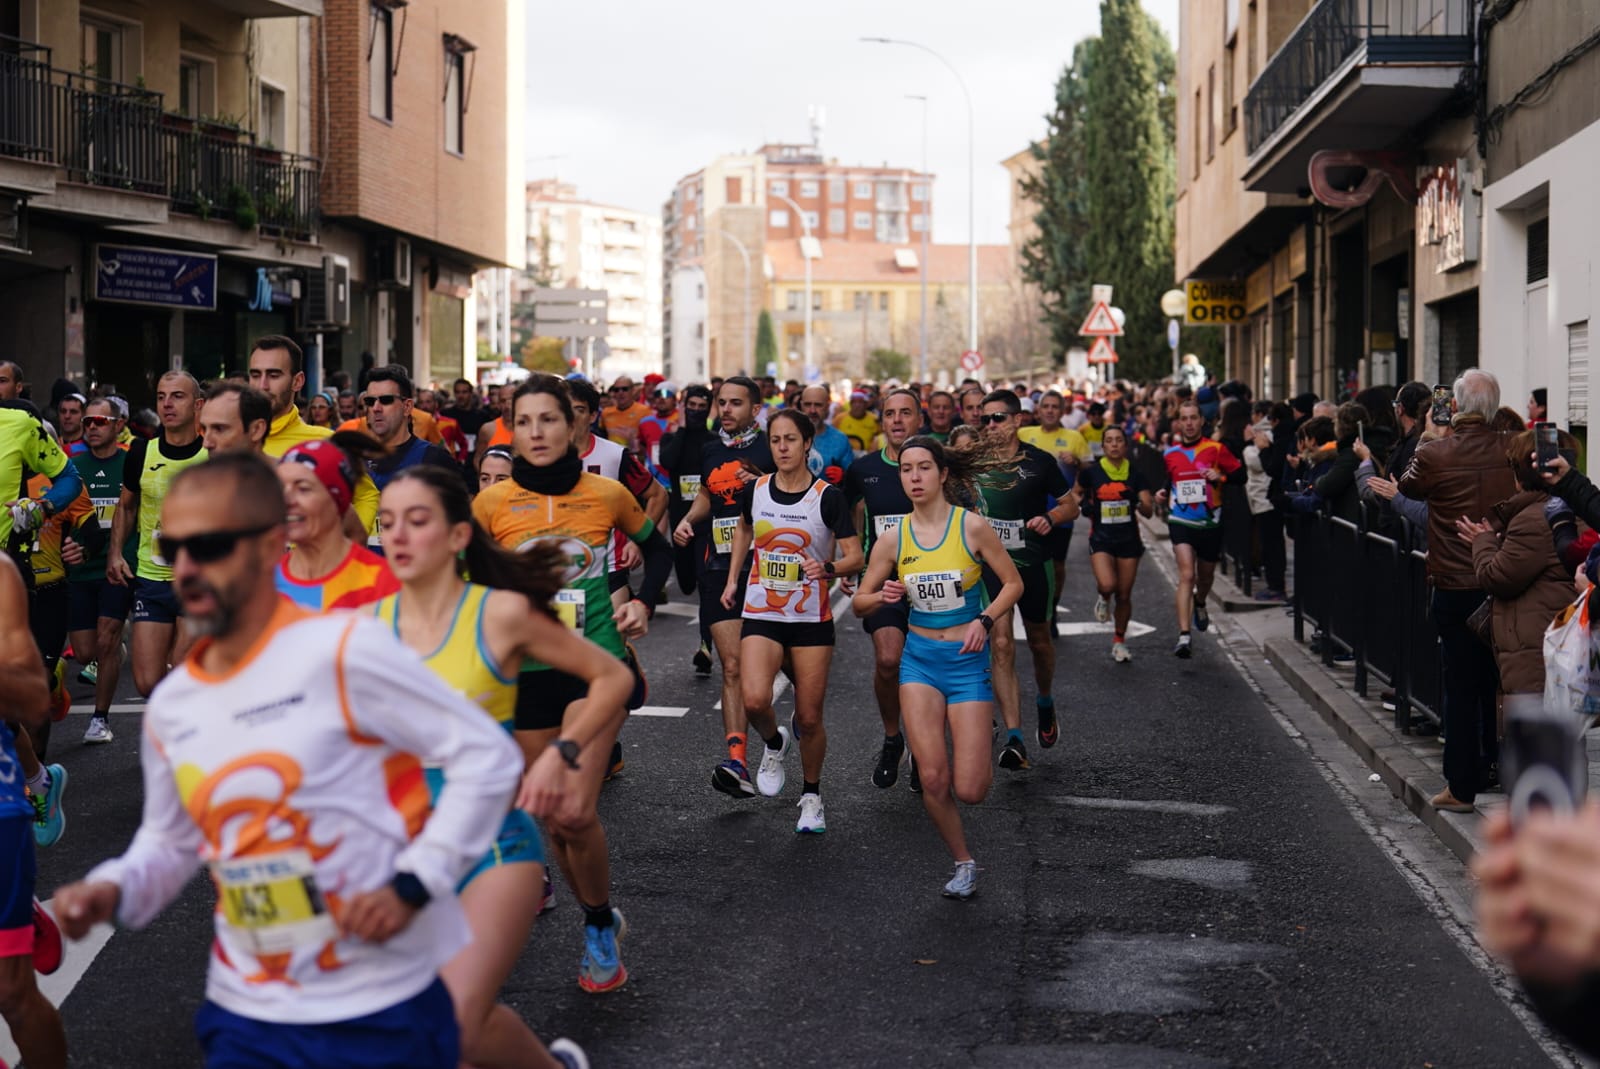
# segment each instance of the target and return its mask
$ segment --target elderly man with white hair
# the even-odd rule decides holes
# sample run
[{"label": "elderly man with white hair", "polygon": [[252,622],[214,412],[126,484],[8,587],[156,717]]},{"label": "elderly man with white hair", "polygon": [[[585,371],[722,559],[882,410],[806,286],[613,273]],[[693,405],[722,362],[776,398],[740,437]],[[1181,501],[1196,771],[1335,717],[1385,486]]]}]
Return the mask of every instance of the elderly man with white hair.
[{"label": "elderly man with white hair", "polygon": [[1499,682],[1494,660],[1467,626],[1467,620],[1486,597],[1475,575],[1469,544],[1455,535],[1458,519],[1481,520],[1518,489],[1506,457],[1508,436],[1492,429],[1490,421],[1501,404],[1499,384],[1491,373],[1475,369],[1464,372],[1454,383],[1454,412],[1451,435],[1420,444],[1398,485],[1399,493],[1429,505],[1427,572],[1433,589],[1432,611],[1441,647],[1446,787],[1430,800],[1434,808],[1454,812],[1471,812],[1476,794],[1487,787],[1497,774],[1496,696]]}]

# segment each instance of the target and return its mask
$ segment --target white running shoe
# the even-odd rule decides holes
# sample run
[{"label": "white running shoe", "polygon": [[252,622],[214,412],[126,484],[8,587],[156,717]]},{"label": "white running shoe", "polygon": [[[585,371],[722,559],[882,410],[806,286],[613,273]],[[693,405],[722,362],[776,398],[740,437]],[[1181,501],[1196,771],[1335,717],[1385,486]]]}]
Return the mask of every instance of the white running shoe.
[{"label": "white running shoe", "polygon": [[824,804],[819,794],[804,793],[798,803],[801,813],[795,828],[796,834],[820,834],[826,831]]},{"label": "white running shoe", "polygon": [[1094,607],[1094,615],[1097,622],[1102,623],[1110,622],[1110,607],[1106,598],[1102,596],[1098,597]]},{"label": "white running shoe", "polygon": [[85,744],[108,743],[114,740],[114,735],[110,728],[106,719],[99,717],[92,717],[82,740]]},{"label": "white running shoe", "polygon": [[756,778],[756,783],[760,794],[769,797],[779,796],[785,784],[786,776],[783,761],[791,749],[791,739],[788,728],[780,725],[777,730],[783,739],[782,747],[776,751],[763,745],[763,752]]},{"label": "white running shoe", "polygon": [[975,859],[956,863],[954,876],[943,888],[943,896],[967,900],[975,893],[977,884],[976,877],[977,867]]},{"label": "white running shoe", "polygon": [[580,1046],[570,1039],[563,1037],[551,1042],[548,1048],[550,1055],[558,1061],[564,1069],[590,1069],[590,1063],[584,1051]]},{"label": "white running shoe", "polygon": [[1132,659],[1132,655],[1125,642],[1114,642],[1112,649],[1112,659],[1118,663],[1129,663]]}]

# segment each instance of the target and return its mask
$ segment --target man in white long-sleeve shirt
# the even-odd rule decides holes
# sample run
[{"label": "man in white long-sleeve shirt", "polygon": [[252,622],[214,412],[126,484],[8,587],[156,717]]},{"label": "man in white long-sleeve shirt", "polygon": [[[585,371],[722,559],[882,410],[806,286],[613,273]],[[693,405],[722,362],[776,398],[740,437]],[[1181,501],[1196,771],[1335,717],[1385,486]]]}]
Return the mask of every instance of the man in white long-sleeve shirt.
[{"label": "man in white long-sleeve shirt", "polygon": [[[141,825],[127,852],[55,895],[62,928],[75,939],[103,920],[142,928],[176,897],[200,862],[208,863],[219,897],[205,1003],[196,1022],[208,1066],[323,1065],[358,1064],[455,1069],[459,1042],[453,1007],[437,971],[470,940],[453,888],[492,842],[519,778],[523,760],[505,732],[478,707],[454,692],[374,619],[347,615],[309,616],[275,593],[273,573],[284,546],[284,504],[278,476],[255,455],[229,453],[187,470],[171,483],[162,511],[161,553],[174,567],[174,589],[202,640],[149,698],[141,752],[145,798]],[[430,814],[423,761],[443,766],[447,784]]]}]

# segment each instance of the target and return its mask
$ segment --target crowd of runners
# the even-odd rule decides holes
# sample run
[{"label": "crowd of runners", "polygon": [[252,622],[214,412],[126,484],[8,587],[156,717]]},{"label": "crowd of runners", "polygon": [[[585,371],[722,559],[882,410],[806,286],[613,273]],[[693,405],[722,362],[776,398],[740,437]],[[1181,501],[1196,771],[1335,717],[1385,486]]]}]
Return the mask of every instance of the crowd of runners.
[{"label": "crowd of runners", "polygon": [[[582,924],[573,939],[582,991],[606,994],[626,984],[624,912],[611,901],[611,854],[597,801],[624,762],[618,733],[647,696],[646,673],[721,673],[721,734],[706,763],[710,787],[736,800],[782,796],[798,748],[797,834],[825,833],[826,698],[840,612],[858,617],[874,651],[873,692],[884,734],[871,782],[916,790],[954,866],[940,893],[969,899],[980,874],[959,810],[983,802],[997,769],[1016,776],[1061,738],[1053,691],[1060,598],[1074,529],[1085,527],[1108,673],[1133,660],[1127,638],[1147,525],[1164,516],[1177,566],[1175,656],[1190,658],[1220,550],[1221,484],[1246,480],[1239,457],[1208,436],[1212,416],[1186,386],[984,384],[811,386],[738,376],[693,385],[537,375],[481,393],[471,382],[421,389],[398,367],[376,367],[307,399],[302,352],[289,337],[256,341],[244,376],[205,384],[174,370],[155,383],[155,435],[133,433],[127,400],[64,383],[36,405],[25,397],[24,368],[0,364],[0,712],[0,851],[11,871],[0,891],[0,1009],[30,1069],[66,1065],[66,1035],[34,978],[60,965],[63,943],[102,922],[148,925],[204,863],[216,887],[215,944],[198,1031],[210,1066],[342,1064],[359,1047],[363,1065],[587,1066],[584,1052],[565,1038],[545,1044],[498,997],[539,915],[556,903],[552,862]],[[47,752],[69,704],[64,679],[72,671],[96,693],[84,744],[142,731],[143,819],[128,850],[54,893],[54,920],[33,896],[35,852],[66,832],[68,771]],[[701,644],[691,663],[644,664],[634,646],[667,596],[697,599]],[[1034,719],[1028,739],[1015,652],[1019,631],[1033,669]],[[111,710],[125,660],[146,705],[137,717]],[[781,723],[772,698],[780,675],[793,683],[793,714]]]}]

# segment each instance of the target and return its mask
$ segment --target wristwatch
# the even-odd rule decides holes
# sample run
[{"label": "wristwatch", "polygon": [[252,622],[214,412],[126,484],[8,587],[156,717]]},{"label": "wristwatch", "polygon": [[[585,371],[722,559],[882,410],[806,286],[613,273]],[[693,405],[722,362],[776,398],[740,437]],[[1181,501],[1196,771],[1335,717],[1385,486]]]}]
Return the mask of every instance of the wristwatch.
[{"label": "wristwatch", "polygon": [[405,871],[397,871],[390,881],[390,886],[402,902],[414,908],[420,909],[428,904],[432,896],[416,875]]},{"label": "wristwatch", "polygon": [[581,752],[581,747],[573,740],[557,738],[550,743],[550,747],[556,749],[565,763],[571,769],[576,771],[579,767],[578,758]]},{"label": "wristwatch", "polygon": [[823,563],[823,568],[827,576],[831,578],[836,576],[836,574],[834,562],[830,560]]},{"label": "wristwatch", "polygon": [[980,613],[977,619],[982,625],[987,632],[991,632],[995,623],[995,619],[989,616],[985,613]]}]

